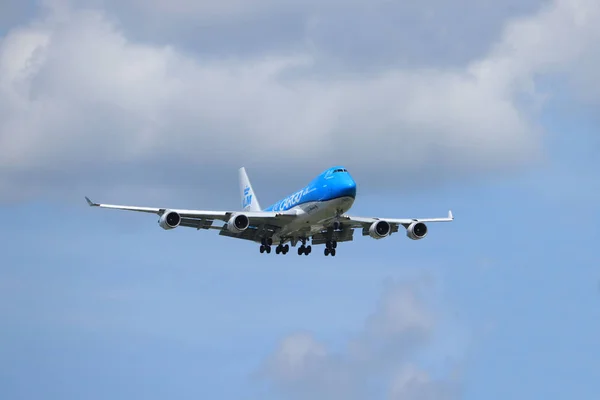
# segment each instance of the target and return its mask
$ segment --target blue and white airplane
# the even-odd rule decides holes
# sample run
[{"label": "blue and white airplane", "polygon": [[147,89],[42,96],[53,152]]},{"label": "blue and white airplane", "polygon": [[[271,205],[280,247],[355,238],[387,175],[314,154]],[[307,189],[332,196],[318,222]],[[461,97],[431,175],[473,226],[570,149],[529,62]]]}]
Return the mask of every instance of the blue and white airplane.
[{"label": "blue and white airplane", "polygon": [[[398,231],[400,224],[406,229],[407,236],[413,240],[423,239],[428,233],[426,223],[435,222],[448,222],[454,219],[451,210],[446,218],[408,219],[357,217],[344,214],[352,207],[356,197],[356,183],[343,165],[328,169],[311,181],[307,186],[265,209],[260,206],[244,167],[239,169],[239,179],[242,202],[242,211],[211,211],[125,206],[94,203],[86,196],[86,200],[90,206],[150,213],[159,215],[158,225],[167,231],[180,226],[201,229],[217,229],[220,235],[253,241],[260,244],[260,253],[270,253],[273,245],[277,245],[275,252],[279,254],[287,254],[291,246],[296,247],[299,242],[298,255],[309,255],[312,250],[310,239],[313,245],[325,244],[324,255],[336,256],[337,242],[353,241],[354,228],[362,228],[362,236],[369,236],[375,239],[385,238]],[[222,226],[212,226],[216,220],[224,222]]]}]

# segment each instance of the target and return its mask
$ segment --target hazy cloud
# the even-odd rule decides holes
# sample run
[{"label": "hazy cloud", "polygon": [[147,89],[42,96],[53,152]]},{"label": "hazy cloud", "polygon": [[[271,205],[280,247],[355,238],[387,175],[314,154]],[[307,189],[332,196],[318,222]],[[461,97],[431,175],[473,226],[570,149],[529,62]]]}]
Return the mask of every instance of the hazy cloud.
[{"label": "hazy cloud", "polygon": [[[393,178],[399,185],[423,176],[436,178],[517,168],[539,157],[542,140],[534,119],[543,99],[536,86],[536,79],[549,73],[566,75],[573,83],[586,87],[589,99],[599,96],[588,83],[598,60],[596,46],[599,28],[595,22],[600,5],[592,0],[559,0],[534,15],[510,22],[497,42],[486,55],[459,68],[405,68],[392,65],[374,72],[346,74],[340,65],[331,70],[323,64],[320,50],[307,45],[294,51],[223,56],[192,52],[168,45],[157,45],[129,38],[114,18],[100,9],[85,10],[57,0],[47,1],[51,10],[29,24],[11,29],[0,42],[0,194],[21,197],[56,191],[73,195],[84,185],[94,186],[96,194],[105,180],[110,188],[135,184],[181,193],[182,185],[233,176],[240,164],[280,174],[283,166],[293,180],[299,169],[311,165],[316,173],[332,164],[345,164],[358,171],[378,171],[379,182]],[[229,15],[228,9],[244,8],[235,2],[224,2],[211,12]],[[262,14],[274,6],[267,1],[255,3]],[[108,2],[90,2],[108,8]],[[208,3],[200,2],[197,7],[209,7]],[[342,41],[342,30],[335,35]]]},{"label": "hazy cloud", "polygon": [[266,361],[262,373],[277,393],[288,399],[329,399],[334,398],[355,399],[382,398],[411,400],[416,399],[456,399],[460,393],[460,384],[452,376],[445,378],[435,378],[411,361],[419,351],[428,345],[436,329],[437,318],[422,293],[423,285],[403,282],[388,285],[375,313],[366,320],[363,330],[341,351],[329,350],[325,344],[318,342],[309,332],[300,332],[284,338],[274,352]]},{"label": "hazy cloud", "polygon": [[162,0],[70,0],[71,4],[82,6],[96,5],[119,17],[128,36],[159,43],[174,43],[204,54],[249,54],[274,51],[285,52],[304,48],[308,44],[314,56],[318,58],[320,68],[340,66],[347,70],[389,68],[393,65],[404,66],[461,65],[476,57],[484,54],[490,42],[496,39],[507,18],[534,12],[545,0],[505,0],[501,2],[485,0],[462,0],[451,3],[439,0],[410,1],[364,0],[341,1],[337,0],[280,1],[266,0],[243,1],[233,0],[219,2],[180,0],[169,2]]},{"label": "hazy cloud", "polygon": [[400,369],[393,378],[389,392],[389,400],[443,400],[458,399],[462,397],[459,386],[452,382],[447,381],[435,380],[425,372],[409,364]]}]

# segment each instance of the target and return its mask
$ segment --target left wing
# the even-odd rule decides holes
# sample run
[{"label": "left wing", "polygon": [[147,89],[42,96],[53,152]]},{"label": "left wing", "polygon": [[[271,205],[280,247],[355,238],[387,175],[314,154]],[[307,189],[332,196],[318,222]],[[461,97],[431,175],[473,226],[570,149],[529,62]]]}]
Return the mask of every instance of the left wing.
[{"label": "left wing", "polygon": [[[158,215],[160,217],[159,222],[164,229],[172,229],[179,226],[200,229],[219,229],[221,235],[236,237],[252,240],[256,240],[259,233],[264,229],[271,230],[283,227],[292,220],[296,215],[296,211],[275,212],[253,211],[222,211],[194,210],[163,208],[144,207],[104,204],[92,202],[87,196],[85,198],[89,206],[94,207],[149,213]],[[231,219],[240,215],[247,217],[248,221],[240,220],[240,223],[244,222],[244,229],[235,230],[237,229],[227,230],[227,223],[237,223]],[[212,226],[215,220],[226,222],[225,226]]]},{"label": "left wing", "polygon": [[384,220],[391,224],[400,225],[407,227],[411,224],[415,222],[421,222],[425,223],[434,222],[449,222],[454,220],[454,218],[451,210],[450,210],[447,217],[439,218],[424,218],[402,219],[387,218],[367,217],[359,217],[343,215],[340,219],[340,222],[342,222],[346,225],[351,225],[354,227],[359,227],[369,225],[377,221]]},{"label": "left wing", "polygon": [[446,217],[438,218],[414,218],[408,219],[365,217],[359,217],[344,215],[339,218],[339,221],[343,226],[351,228],[363,228],[363,236],[370,235],[375,238],[383,238],[394,232],[398,231],[400,225],[407,229],[408,236],[415,240],[423,238],[427,233],[426,223],[441,222],[449,222],[454,220],[451,209]]}]

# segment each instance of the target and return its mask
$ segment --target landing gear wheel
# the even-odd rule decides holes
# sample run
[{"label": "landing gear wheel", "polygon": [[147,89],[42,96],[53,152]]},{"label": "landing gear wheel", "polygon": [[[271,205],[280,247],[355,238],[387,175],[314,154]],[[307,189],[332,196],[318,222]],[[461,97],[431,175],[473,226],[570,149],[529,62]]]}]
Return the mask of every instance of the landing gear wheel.
[{"label": "landing gear wheel", "polygon": [[271,238],[267,238],[266,240],[266,244],[269,246],[271,246],[273,243],[273,239]]},{"label": "landing gear wheel", "polygon": [[330,252],[333,256],[335,254],[335,250],[337,247],[337,241],[333,240],[331,240],[326,242],[326,249],[329,250],[328,254],[326,254],[327,256]]},{"label": "landing gear wheel", "polygon": [[325,256],[328,256],[330,254],[330,250],[327,246],[327,248],[325,248],[324,253]]},{"label": "landing gear wheel", "polygon": [[311,247],[310,245],[308,246],[303,245],[298,248],[298,255],[303,255],[301,254],[308,255],[311,253]]},{"label": "landing gear wheel", "polygon": [[336,250],[334,249],[336,248],[330,250],[330,252],[331,256],[335,256],[336,254]]},{"label": "landing gear wheel", "polygon": [[276,254],[286,254],[289,250],[289,245],[285,245],[279,244],[276,248]]},{"label": "landing gear wheel", "polygon": [[269,246],[267,246],[266,249],[267,254],[270,254],[271,252],[271,247]]},{"label": "landing gear wheel", "polygon": [[261,254],[265,252],[265,247],[266,246],[262,245],[260,247],[260,252]]},{"label": "landing gear wheel", "polygon": [[334,222],[333,227],[334,230],[339,230],[341,226],[340,222],[336,222],[338,221]]}]

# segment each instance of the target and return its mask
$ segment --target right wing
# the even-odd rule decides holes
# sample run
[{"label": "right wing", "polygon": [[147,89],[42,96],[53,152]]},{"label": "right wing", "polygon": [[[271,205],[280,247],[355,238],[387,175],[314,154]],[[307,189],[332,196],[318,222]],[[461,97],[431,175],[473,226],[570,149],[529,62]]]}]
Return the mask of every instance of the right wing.
[{"label": "right wing", "polygon": [[[200,229],[219,229],[221,235],[251,240],[256,240],[259,235],[266,230],[276,230],[284,226],[291,221],[296,215],[296,211],[275,212],[253,211],[219,211],[197,210],[145,207],[105,204],[92,202],[87,196],[85,198],[89,206],[111,209],[140,212],[155,214],[161,217],[167,212],[171,213],[174,212],[181,218],[178,226]],[[244,231],[238,233],[232,232],[227,229],[227,224],[235,214],[242,214],[248,217],[250,226]],[[214,220],[225,222],[224,226],[213,226]]]}]

